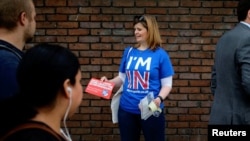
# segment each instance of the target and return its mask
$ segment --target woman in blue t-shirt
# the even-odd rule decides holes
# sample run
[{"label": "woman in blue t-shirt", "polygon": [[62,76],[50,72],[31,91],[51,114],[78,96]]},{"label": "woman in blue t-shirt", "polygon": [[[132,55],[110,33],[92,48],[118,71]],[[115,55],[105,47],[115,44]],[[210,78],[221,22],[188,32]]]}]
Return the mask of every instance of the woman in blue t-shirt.
[{"label": "woman in blue t-shirt", "polygon": [[[173,67],[170,59],[166,51],[161,46],[161,39],[156,18],[150,15],[145,15],[141,16],[136,16],[134,20],[134,33],[137,45],[125,48],[121,61],[119,71],[119,75],[114,78],[109,80],[104,76],[100,80],[114,82],[116,87],[123,87],[118,114],[119,127],[120,131],[121,141],[140,141],[140,133],[142,129],[146,141],[165,141],[165,128],[164,105],[163,101],[170,93],[172,86],[172,77],[174,73]],[[152,107],[148,117],[141,114],[144,109],[148,110],[149,103]],[[147,105],[140,104],[140,101],[147,96],[149,101]],[[149,94],[153,94],[152,99],[153,103],[151,103]]]}]

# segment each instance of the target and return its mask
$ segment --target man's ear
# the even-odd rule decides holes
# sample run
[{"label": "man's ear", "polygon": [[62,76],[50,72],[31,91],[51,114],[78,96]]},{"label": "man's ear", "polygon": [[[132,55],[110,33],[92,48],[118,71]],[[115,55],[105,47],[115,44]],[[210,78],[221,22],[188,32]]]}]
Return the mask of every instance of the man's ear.
[{"label": "man's ear", "polygon": [[68,98],[70,98],[72,94],[72,88],[70,87],[72,87],[70,83],[70,80],[68,79],[66,79],[63,84],[64,92],[65,92],[65,96]]},{"label": "man's ear", "polygon": [[27,16],[26,12],[21,12],[19,18],[19,22],[22,26],[25,25],[26,20],[28,20],[27,17]]},{"label": "man's ear", "polygon": [[250,18],[250,10],[248,10],[247,17],[248,21]]}]

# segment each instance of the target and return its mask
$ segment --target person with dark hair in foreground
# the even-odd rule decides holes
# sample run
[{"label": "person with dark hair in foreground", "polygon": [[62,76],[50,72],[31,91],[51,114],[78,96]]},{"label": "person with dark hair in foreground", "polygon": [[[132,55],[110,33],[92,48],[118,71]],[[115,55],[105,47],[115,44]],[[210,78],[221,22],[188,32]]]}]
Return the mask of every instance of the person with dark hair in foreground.
[{"label": "person with dark hair in foreground", "polygon": [[[1,113],[0,120],[0,135],[1,141],[71,141],[66,124],[66,119],[74,114],[75,111],[81,103],[83,94],[81,82],[81,73],[78,58],[68,49],[58,45],[46,44],[39,44],[27,50],[21,61],[17,71],[17,79],[20,89],[18,94],[8,99],[2,100],[0,103],[0,109]],[[64,129],[61,129],[62,125],[61,124],[62,120],[64,124]]]}]

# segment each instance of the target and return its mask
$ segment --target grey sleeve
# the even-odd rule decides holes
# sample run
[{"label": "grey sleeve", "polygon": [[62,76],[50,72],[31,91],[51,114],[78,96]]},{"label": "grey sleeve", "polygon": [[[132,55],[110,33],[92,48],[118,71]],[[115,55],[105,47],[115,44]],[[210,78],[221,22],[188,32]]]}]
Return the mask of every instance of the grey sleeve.
[{"label": "grey sleeve", "polygon": [[241,80],[242,80],[241,84],[245,92],[249,95],[250,95],[250,41],[249,43],[244,45],[244,46],[239,48],[236,53],[237,57],[236,55],[238,63],[239,71],[241,75]]},{"label": "grey sleeve", "polygon": [[211,93],[214,95],[216,87],[216,74],[215,67],[213,64],[212,68],[211,77],[211,81],[210,85]]}]

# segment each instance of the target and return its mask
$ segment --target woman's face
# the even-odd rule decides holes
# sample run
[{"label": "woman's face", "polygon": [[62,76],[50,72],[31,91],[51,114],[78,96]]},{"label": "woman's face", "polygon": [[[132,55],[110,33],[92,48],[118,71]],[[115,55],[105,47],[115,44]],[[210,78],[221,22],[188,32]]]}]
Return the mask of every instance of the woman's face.
[{"label": "woman's face", "polygon": [[83,93],[83,89],[81,84],[81,80],[82,76],[81,75],[81,71],[79,70],[75,78],[76,80],[76,82],[74,86],[73,84],[72,91],[72,103],[70,115],[73,115],[81,103],[82,101]]},{"label": "woman's face", "polygon": [[138,23],[134,25],[134,35],[135,33],[136,42],[142,44],[142,43],[146,43],[147,41],[148,36],[148,32],[146,28],[140,23]]}]

